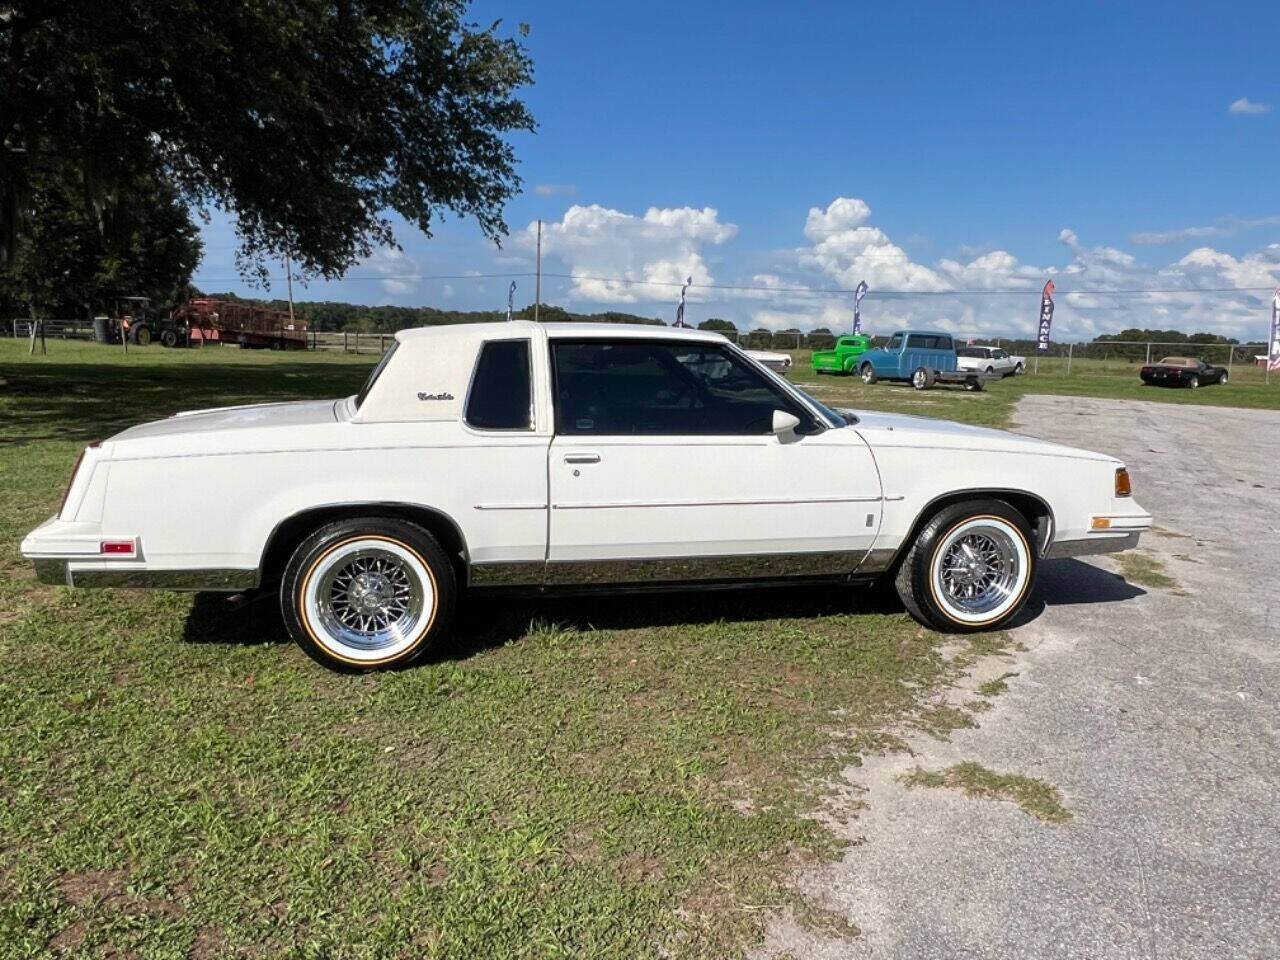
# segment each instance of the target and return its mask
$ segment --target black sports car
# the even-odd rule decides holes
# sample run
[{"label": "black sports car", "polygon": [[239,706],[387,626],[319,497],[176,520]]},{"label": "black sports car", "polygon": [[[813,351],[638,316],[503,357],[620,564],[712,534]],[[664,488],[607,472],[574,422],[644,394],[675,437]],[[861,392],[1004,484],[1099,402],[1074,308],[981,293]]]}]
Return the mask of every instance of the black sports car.
[{"label": "black sports car", "polygon": [[1209,365],[1202,359],[1179,357],[1166,357],[1154,364],[1143,366],[1140,372],[1141,379],[1146,385],[1179,386],[1195,389],[1203,385],[1228,383],[1229,373],[1228,368]]}]

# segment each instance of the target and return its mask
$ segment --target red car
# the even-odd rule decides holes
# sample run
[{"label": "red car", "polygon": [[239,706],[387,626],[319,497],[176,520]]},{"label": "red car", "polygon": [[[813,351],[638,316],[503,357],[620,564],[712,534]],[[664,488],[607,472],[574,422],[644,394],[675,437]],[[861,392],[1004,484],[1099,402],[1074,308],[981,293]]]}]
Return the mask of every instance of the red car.
[{"label": "red car", "polygon": [[1209,365],[1202,359],[1179,357],[1166,357],[1154,364],[1143,366],[1140,372],[1141,380],[1147,385],[1170,386],[1178,386],[1195,389],[1203,385],[1228,383],[1229,373],[1227,368]]}]

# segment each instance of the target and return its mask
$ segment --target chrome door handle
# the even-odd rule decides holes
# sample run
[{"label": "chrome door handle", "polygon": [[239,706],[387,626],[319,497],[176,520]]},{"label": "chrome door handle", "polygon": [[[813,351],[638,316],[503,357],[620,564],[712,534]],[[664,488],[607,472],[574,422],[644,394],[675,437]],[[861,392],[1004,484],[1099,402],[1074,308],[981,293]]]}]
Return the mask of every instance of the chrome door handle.
[{"label": "chrome door handle", "polygon": [[584,453],[580,454],[566,454],[564,458],[564,462],[572,464],[577,464],[596,463],[600,462],[600,455],[592,453]]}]

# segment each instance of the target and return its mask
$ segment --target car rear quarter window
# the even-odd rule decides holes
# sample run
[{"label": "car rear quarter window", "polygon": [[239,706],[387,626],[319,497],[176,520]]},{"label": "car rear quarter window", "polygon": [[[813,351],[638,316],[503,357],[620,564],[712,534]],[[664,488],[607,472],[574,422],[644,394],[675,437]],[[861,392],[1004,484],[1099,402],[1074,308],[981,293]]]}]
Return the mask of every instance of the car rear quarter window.
[{"label": "car rear quarter window", "polygon": [[482,344],[465,409],[465,422],[476,429],[494,430],[526,430],[532,427],[530,343],[527,339],[491,341]]},{"label": "car rear quarter window", "polygon": [[369,377],[357,395],[355,404],[357,410],[361,407],[378,379],[391,360],[399,345],[399,341],[395,340],[390,346],[375,366]]}]

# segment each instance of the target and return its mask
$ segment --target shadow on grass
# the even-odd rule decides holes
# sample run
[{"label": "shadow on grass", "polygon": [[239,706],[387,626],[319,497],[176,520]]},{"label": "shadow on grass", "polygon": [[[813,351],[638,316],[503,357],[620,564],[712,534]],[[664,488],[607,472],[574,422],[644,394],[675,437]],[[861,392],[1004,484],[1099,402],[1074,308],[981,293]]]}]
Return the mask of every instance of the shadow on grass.
[{"label": "shadow on grass", "polygon": [[[525,636],[533,623],[547,623],[574,630],[625,630],[714,623],[812,619],[825,616],[902,613],[902,607],[890,590],[849,585],[760,586],[737,590],[678,591],[634,596],[583,595],[571,596],[465,596],[458,605],[451,637],[440,647],[434,660],[464,659],[491,648],[499,647]],[[196,594],[184,626],[182,639],[189,643],[254,644],[289,641],[275,591],[262,591],[236,599],[221,593]]]},{"label": "shadow on grass", "polygon": [[134,366],[80,363],[45,363],[31,367],[4,366],[0,392],[5,408],[2,442],[21,443],[43,440],[93,440],[105,438],[135,424],[165,417],[182,410],[252,403],[343,397],[357,391],[369,373],[365,365],[300,360],[281,360],[270,363],[219,363]]},{"label": "shadow on grass", "polygon": [[[754,586],[739,590],[676,591],[638,595],[463,596],[456,612],[451,636],[430,660],[460,660],[524,637],[535,623],[553,624],[572,631],[622,630],[783,620],[807,620],[830,616],[902,614],[903,608],[891,585],[882,582],[869,586],[832,584],[812,585]],[[189,643],[252,644],[289,641],[275,591],[264,591],[233,600],[222,594],[197,594],[184,627],[183,639]],[[1111,603],[1132,599],[1146,593],[1112,573],[1073,558],[1043,562],[1029,602],[1010,626],[1017,627],[1038,619],[1048,606]]]}]

